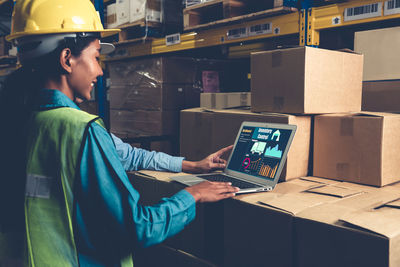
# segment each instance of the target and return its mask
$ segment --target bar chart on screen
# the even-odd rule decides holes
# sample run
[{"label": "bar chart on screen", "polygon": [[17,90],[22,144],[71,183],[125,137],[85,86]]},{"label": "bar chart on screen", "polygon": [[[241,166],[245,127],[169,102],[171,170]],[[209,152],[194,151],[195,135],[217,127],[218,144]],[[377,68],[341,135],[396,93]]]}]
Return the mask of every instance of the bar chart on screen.
[{"label": "bar chart on screen", "polygon": [[263,164],[260,169],[259,173],[257,173],[261,176],[262,176],[270,178],[274,178],[275,175],[278,167],[278,164],[277,164],[273,167],[269,165]]}]

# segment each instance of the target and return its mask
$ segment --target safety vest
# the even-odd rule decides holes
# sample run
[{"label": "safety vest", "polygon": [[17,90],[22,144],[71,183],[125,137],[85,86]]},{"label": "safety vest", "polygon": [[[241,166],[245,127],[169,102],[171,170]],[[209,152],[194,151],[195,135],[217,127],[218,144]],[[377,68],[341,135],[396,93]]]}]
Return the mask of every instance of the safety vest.
[{"label": "safety vest", "polygon": [[[54,267],[79,266],[78,256],[74,236],[73,222],[74,194],[74,180],[78,178],[84,141],[90,124],[97,123],[103,127],[103,123],[98,117],[73,108],[63,107],[35,113],[29,127],[27,173],[25,200],[26,248],[26,254],[25,258],[27,265],[35,267],[50,266]],[[121,261],[121,266],[133,266],[131,256]]]}]

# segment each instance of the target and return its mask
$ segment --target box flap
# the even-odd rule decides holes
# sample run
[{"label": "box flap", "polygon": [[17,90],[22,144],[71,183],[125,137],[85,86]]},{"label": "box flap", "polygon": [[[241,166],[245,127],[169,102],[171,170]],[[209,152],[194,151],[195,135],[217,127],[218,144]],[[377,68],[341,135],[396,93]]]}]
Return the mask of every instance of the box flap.
[{"label": "box flap", "polygon": [[363,116],[380,117],[399,117],[400,115],[400,114],[396,113],[388,112],[380,112],[366,111],[362,111],[362,112],[354,114],[353,116],[357,116],[361,117]]},{"label": "box flap", "polygon": [[318,186],[322,184],[337,184],[342,182],[338,181],[323,178],[311,176],[307,176],[305,177],[301,177],[300,180],[311,182]]},{"label": "box flap", "polygon": [[352,197],[340,199],[337,203],[339,205],[348,206],[353,208],[357,210],[366,209],[373,209],[379,207],[396,199],[400,198],[400,192],[396,192],[388,190],[384,190],[381,188],[376,188],[376,191],[371,191],[356,195]]},{"label": "box flap", "polygon": [[325,114],[316,116],[318,117],[322,116],[325,117],[382,117],[391,115],[392,114],[381,112],[375,112],[363,111],[361,112],[353,112],[339,113]]},{"label": "box flap", "polygon": [[258,204],[260,202],[258,201],[263,201],[268,202],[272,200],[281,196],[283,195],[279,193],[267,192],[259,192],[261,193],[247,194],[240,194],[235,197],[235,199],[248,203],[254,204]]},{"label": "box flap", "polygon": [[297,217],[315,221],[322,222],[330,224],[334,224],[338,222],[339,217],[343,215],[348,213],[353,212],[358,209],[353,208],[353,207],[341,205],[336,202],[334,203],[326,203],[322,205],[315,206],[305,210],[296,215],[298,216]]},{"label": "box flap", "polygon": [[353,114],[352,117],[374,117],[378,118],[383,117],[383,115],[377,114],[360,113],[359,113],[357,114]]},{"label": "box flap", "polygon": [[395,200],[391,202],[389,202],[382,206],[384,206],[394,208],[400,209],[400,199],[396,199],[398,200]]},{"label": "box flap", "polygon": [[319,205],[323,203],[324,202],[319,199],[306,197],[304,195],[296,194],[293,194],[289,195],[284,195],[280,197],[275,198],[268,201],[263,200],[259,201],[260,204],[281,210],[289,213],[293,215],[295,215],[300,212],[308,208]]},{"label": "box flap", "polygon": [[355,190],[359,190],[365,192],[375,192],[379,190],[380,191],[385,190],[390,191],[394,191],[388,188],[380,188],[372,186],[362,185],[364,184],[359,184],[348,182],[341,182],[340,184],[336,184],[336,185],[344,187]]},{"label": "box flap", "polygon": [[185,112],[183,113],[190,112],[200,112],[204,109],[199,107],[197,108],[193,108],[181,110],[181,112]]},{"label": "box flap", "polygon": [[306,190],[306,192],[314,193],[319,194],[333,196],[341,198],[343,198],[362,193],[362,191],[348,188],[340,186],[334,185],[321,185],[323,186],[316,187]]},{"label": "box flap", "polygon": [[398,236],[400,233],[400,209],[396,208],[394,209],[387,206],[384,206],[380,208],[364,211],[358,211],[343,215],[340,219],[340,221],[347,223],[355,227],[365,229],[374,233],[385,236],[391,238]]},{"label": "box flap", "polygon": [[302,183],[299,181],[295,182],[289,182],[281,183],[277,184],[273,191],[274,193],[287,194],[303,191],[312,187],[319,186],[320,184],[318,183],[305,181]]},{"label": "box flap", "polygon": [[255,112],[253,113],[260,114],[268,116],[286,117],[294,117],[294,115],[290,114],[281,113],[267,112]]},{"label": "box flap", "polygon": [[[281,198],[286,196],[291,195],[298,193],[303,192],[308,189],[321,186],[322,182],[317,179],[317,181],[310,180],[304,179],[294,179],[289,181],[280,183],[277,184],[273,191],[253,194],[248,194],[238,195],[234,198],[248,203],[257,204],[261,204],[261,202],[264,206],[266,202],[269,205],[276,202],[271,201],[277,198],[281,199]],[[285,210],[284,206],[287,204],[282,204],[277,204],[276,208],[283,210]],[[291,212],[290,209],[288,209],[288,212]],[[313,204],[315,201],[313,199]],[[297,210],[297,208],[294,209]]]}]

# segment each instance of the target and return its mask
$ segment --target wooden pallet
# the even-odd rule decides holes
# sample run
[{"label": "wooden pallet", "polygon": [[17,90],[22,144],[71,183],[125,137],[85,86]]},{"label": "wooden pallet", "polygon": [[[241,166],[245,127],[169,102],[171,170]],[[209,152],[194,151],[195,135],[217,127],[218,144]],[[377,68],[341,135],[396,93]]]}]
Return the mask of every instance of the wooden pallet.
[{"label": "wooden pallet", "polygon": [[158,37],[161,33],[162,24],[158,22],[154,22],[146,21],[143,19],[132,23],[126,24],[120,26],[121,32],[119,32],[119,42],[130,41],[136,41],[143,40],[143,37],[146,37],[145,30],[150,31],[149,30],[153,32],[154,33],[149,36]]},{"label": "wooden pallet", "polygon": [[226,23],[232,19],[238,17],[247,16],[254,13],[258,13],[258,16],[264,16],[275,15],[290,12],[294,9],[292,8],[283,6],[283,0],[213,0],[203,3],[194,5],[184,9],[183,13],[184,19],[184,30],[187,31],[201,28],[208,27],[222,23]]}]

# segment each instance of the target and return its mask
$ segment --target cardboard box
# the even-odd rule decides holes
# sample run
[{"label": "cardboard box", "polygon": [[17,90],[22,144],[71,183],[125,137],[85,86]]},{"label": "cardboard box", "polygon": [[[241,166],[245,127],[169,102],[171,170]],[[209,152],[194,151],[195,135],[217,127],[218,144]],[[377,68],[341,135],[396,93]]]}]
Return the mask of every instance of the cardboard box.
[{"label": "cardboard box", "polygon": [[[236,197],[232,200],[226,201],[224,209],[225,214],[224,221],[224,266],[296,266],[296,248],[293,244],[297,240],[293,239],[296,230],[293,225],[296,215],[306,209],[326,203],[333,203],[342,199],[350,198],[360,193],[360,190],[354,190],[341,186],[335,185],[340,183],[312,177],[307,177],[278,184],[274,190],[270,192],[244,195]],[[313,266],[326,266],[322,264]]]},{"label": "cardboard box", "polygon": [[369,81],[363,82],[362,110],[367,111],[392,112],[400,112],[400,80],[393,80],[391,81]]},{"label": "cardboard box", "polygon": [[134,111],[116,110],[110,110],[110,118],[111,132],[120,137],[121,138],[131,138],[147,136],[176,135],[179,131],[179,111],[152,111],[138,110]]},{"label": "cardboard box", "polygon": [[321,177],[377,186],[381,186],[399,181],[400,177],[400,170],[398,167],[400,160],[400,154],[398,151],[400,136],[400,115],[387,113],[365,113],[320,115],[315,117],[314,154],[314,170],[313,175]]},{"label": "cardboard box", "polygon": [[154,84],[154,87],[140,87],[121,85],[112,85],[109,90],[110,106],[111,109],[126,110],[130,111],[141,110],[179,110],[196,106],[199,104],[200,92],[191,86],[193,84],[176,84],[162,83],[160,84]]},{"label": "cardboard box", "polygon": [[[207,204],[198,205],[196,219],[183,232],[162,244],[177,250],[181,250],[201,258],[210,260],[220,266],[287,266],[398,266],[400,212],[398,184],[379,188],[313,177],[304,177],[286,182],[279,183],[273,191],[253,194],[243,194],[216,204],[224,204],[213,209]],[[147,171],[141,171],[141,173],[129,173],[130,180],[141,195],[140,204],[151,205],[157,203],[161,197],[169,197],[183,188],[179,183],[171,183],[169,177],[177,174]],[[160,255],[151,260],[162,259],[165,254],[151,252],[145,255]]]},{"label": "cardboard box", "polygon": [[130,0],[130,22],[133,22],[147,18],[146,17],[146,6],[147,0]]},{"label": "cardboard box", "polygon": [[398,49],[400,45],[400,27],[394,27],[390,28],[385,28],[381,29],[357,32],[355,33],[354,46],[355,51],[364,55],[364,71],[363,80],[366,81],[383,80],[400,79],[400,56],[398,52]]},{"label": "cardboard box", "polygon": [[162,22],[163,15],[163,11],[161,5],[161,1],[159,0],[130,0],[130,22],[134,22],[138,21],[143,20],[154,22]]},{"label": "cardboard box", "polygon": [[106,20],[107,24],[106,24],[108,29],[116,28],[118,26],[117,23],[117,22],[116,4],[116,3],[111,4],[107,5],[107,15]]},{"label": "cardboard box", "polygon": [[[325,266],[329,267],[338,266],[350,267],[355,266],[399,266],[400,262],[398,251],[400,250],[399,243],[400,209],[398,203],[399,191],[389,191],[382,187],[373,192],[365,192],[350,198],[340,200],[334,203],[329,203],[313,207],[297,214],[294,223],[294,245],[296,252],[295,265],[300,267],[317,266]],[[347,186],[353,186],[347,182]]]},{"label": "cardboard box", "polygon": [[185,157],[189,160],[200,160],[212,153],[226,146],[233,144],[243,121],[264,122],[276,123],[293,124],[297,125],[297,130],[290,149],[287,156],[287,160],[282,172],[280,179],[285,180],[306,176],[308,172],[309,154],[310,150],[311,120],[311,116],[298,116],[283,114],[277,114],[269,113],[259,114],[244,110],[239,110],[235,109],[229,110],[215,110],[198,108],[181,111],[180,146],[181,155]]},{"label": "cardboard box", "polygon": [[239,93],[201,93],[200,98],[200,107],[204,108],[217,109],[235,108],[247,106],[251,106],[251,93],[245,92]]},{"label": "cardboard box", "polygon": [[130,0],[116,0],[116,17],[117,15],[116,22],[116,26],[119,26],[124,24],[129,23],[130,19]]},{"label": "cardboard box", "polygon": [[363,56],[355,54],[308,47],[301,47],[288,49],[251,53],[251,80],[252,102],[252,111],[259,112],[263,111],[270,112],[311,114],[341,112],[356,112],[361,110],[362,78]]}]

